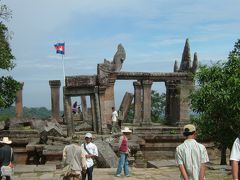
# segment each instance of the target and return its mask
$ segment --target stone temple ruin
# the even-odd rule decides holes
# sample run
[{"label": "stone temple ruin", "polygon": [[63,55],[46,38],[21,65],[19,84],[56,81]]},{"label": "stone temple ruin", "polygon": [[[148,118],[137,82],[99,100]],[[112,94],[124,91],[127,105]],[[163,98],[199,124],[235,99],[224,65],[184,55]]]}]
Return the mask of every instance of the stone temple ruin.
[{"label": "stone temple ruin", "polygon": [[[18,161],[24,163],[30,163],[31,159],[36,164],[62,159],[61,158],[63,146],[70,142],[72,136],[78,135],[82,141],[86,132],[90,132],[94,134],[95,138],[95,142],[99,148],[100,158],[99,167],[116,167],[117,158],[115,153],[117,150],[115,140],[120,134],[110,135],[112,107],[115,107],[115,102],[114,85],[116,81],[130,80],[134,80],[133,85],[134,89],[133,93],[126,92],[120,107],[123,120],[126,119],[130,105],[134,100],[134,116],[132,124],[122,124],[129,126],[133,131],[130,142],[132,151],[133,161],[137,167],[143,167],[147,165],[143,159],[148,160],[155,158],[169,158],[174,156],[175,147],[184,140],[181,133],[181,127],[190,121],[189,95],[194,86],[193,73],[196,73],[198,60],[195,52],[193,62],[191,61],[189,43],[187,38],[182,56],[180,68],[175,61],[174,68],[174,72],[165,73],[159,72],[125,72],[121,71],[124,62],[126,58],[126,54],[123,46],[119,44],[116,52],[112,60],[106,60],[102,63],[97,65],[97,75],[89,75],[67,76],[65,79],[65,85],[63,89],[64,117],[60,116],[60,90],[61,84],[60,80],[50,80],[52,112],[51,120],[47,122],[34,120],[18,120],[23,116],[22,111],[22,89],[17,93],[16,104],[16,115],[17,119],[10,121],[10,129],[1,131],[0,136],[9,135],[13,140]],[[166,94],[165,125],[157,125],[151,122],[151,87],[154,82],[164,82],[166,87]],[[81,106],[75,115],[72,111],[72,97],[78,97],[81,102]],[[23,131],[15,128],[14,124],[30,124],[33,130]],[[86,103],[86,98],[90,98],[90,103]]]}]

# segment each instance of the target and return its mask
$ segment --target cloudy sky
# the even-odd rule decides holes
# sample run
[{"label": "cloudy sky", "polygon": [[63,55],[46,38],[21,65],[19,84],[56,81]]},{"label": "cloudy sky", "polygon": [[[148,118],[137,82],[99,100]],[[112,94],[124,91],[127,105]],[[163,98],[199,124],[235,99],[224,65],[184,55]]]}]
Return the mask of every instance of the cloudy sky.
[{"label": "cloudy sky", "polygon": [[[51,108],[49,80],[63,80],[63,72],[61,56],[56,53],[53,45],[58,42],[65,42],[66,46],[65,63],[65,71],[67,76],[72,75],[87,75],[96,74],[97,63],[102,63],[105,58],[111,60],[115,54],[118,44],[122,43],[125,49],[127,56],[123,66],[122,71],[172,72],[174,61],[180,62],[185,39],[189,38],[190,46],[192,54],[197,51],[199,59],[202,64],[209,64],[218,60],[227,59],[228,54],[232,49],[235,43],[240,37],[240,21],[239,14],[240,0],[234,0],[147,0],[70,0],[66,1],[60,0],[43,0],[39,1],[27,0],[2,0],[1,3],[6,4],[12,10],[13,18],[7,24],[10,30],[13,34],[10,42],[16,61],[17,67],[12,71],[2,73],[11,75],[18,80],[24,82],[23,99],[24,106],[31,107],[38,107],[43,106]],[[125,91],[133,91],[132,81],[116,81],[115,92],[117,95],[117,107],[120,102]],[[155,83],[153,87],[156,90],[160,90],[164,83]]]}]

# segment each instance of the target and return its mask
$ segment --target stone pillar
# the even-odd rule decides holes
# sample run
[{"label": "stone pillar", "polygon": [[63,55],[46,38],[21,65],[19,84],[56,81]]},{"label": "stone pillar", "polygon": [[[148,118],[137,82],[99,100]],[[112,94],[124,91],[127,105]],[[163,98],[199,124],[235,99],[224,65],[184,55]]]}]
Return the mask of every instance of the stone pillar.
[{"label": "stone pillar", "polygon": [[177,125],[177,124],[179,121],[179,106],[180,108],[179,93],[178,86],[176,81],[167,81],[166,83],[165,81],[166,89],[166,105],[165,114],[166,124],[171,125]]},{"label": "stone pillar", "polygon": [[[107,118],[106,120],[105,105],[105,93],[106,87],[104,86],[99,86],[99,88],[97,89],[99,89],[98,93],[99,97],[99,107],[101,118],[101,130],[103,134],[108,133],[110,132],[107,125],[108,123]],[[96,98],[96,94],[95,92],[95,96]]]},{"label": "stone pillar", "polygon": [[94,132],[97,132],[97,128],[96,113],[96,109],[95,105],[94,94],[90,95],[91,108],[92,120],[93,128]]},{"label": "stone pillar", "polygon": [[87,121],[88,114],[87,109],[86,96],[81,96],[81,103],[82,109],[83,121]]},{"label": "stone pillar", "polygon": [[49,83],[51,90],[51,99],[52,115],[52,119],[58,121],[59,123],[60,119],[60,91],[61,81],[59,80],[50,80]]},{"label": "stone pillar", "polygon": [[15,102],[16,114],[16,118],[22,118],[23,116],[23,108],[22,95],[22,91],[24,83],[22,83],[24,82],[20,83],[20,89],[17,91],[16,96]]},{"label": "stone pillar", "polygon": [[181,80],[181,81],[178,87],[180,91],[179,96],[180,94],[179,101],[179,108],[178,106],[179,112],[178,125],[184,125],[190,123],[190,101],[189,96],[191,92],[194,88],[194,82],[192,81],[185,80]]},{"label": "stone pillar", "polygon": [[135,81],[137,82],[133,82],[134,90],[134,115],[133,124],[136,125],[140,125],[140,124],[142,121],[142,104],[141,99],[142,95],[141,97],[142,88],[141,83],[140,81]]},{"label": "stone pillar", "polygon": [[152,81],[150,80],[144,80],[142,81],[143,93],[143,118],[142,125],[151,125],[151,91]]},{"label": "stone pillar", "polygon": [[102,120],[100,108],[100,105],[98,93],[98,87],[95,87],[94,91],[94,95],[95,99],[94,99],[95,101],[96,113],[97,129],[97,133],[101,133],[102,135]]},{"label": "stone pillar", "polygon": [[72,116],[72,112],[71,97],[69,96],[64,95],[64,117],[67,124],[67,136],[70,137],[74,134],[75,130],[74,131],[74,126]]}]

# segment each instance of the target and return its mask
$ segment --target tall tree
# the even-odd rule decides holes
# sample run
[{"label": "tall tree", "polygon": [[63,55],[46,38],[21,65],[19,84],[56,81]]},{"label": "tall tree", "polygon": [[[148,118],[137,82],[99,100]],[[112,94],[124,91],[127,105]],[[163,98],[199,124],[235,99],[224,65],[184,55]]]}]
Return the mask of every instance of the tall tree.
[{"label": "tall tree", "polygon": [[[8,21],[11,17],[11,11],[6,5],[0,4],[0,55],[0,68],[3,72],[3,70],[9,71],[13,69],[15,65],[13,61],[14,61],[15,57],[12,54],[9,42],[10,37],[7,26],[5,25],[3,21]],[[10,76],[1,76],[0,79],[0,108],[4,108],[8,107],[13,103],[16,96],[16,93],[20,86],[20,84]]]},{"label": "tall tree", "polygon": [[166,101],[166,94],[164,93],[161,94],[154,90],[152,90],[151,93],[151,118],[152,122],[154,122],[158,123],[163,122],[164,118],[165,109]]},{"label": "tall tree", "polygon": [[[154,90],[152,90],[151,93],[151,118],[152,122],[158,123],[162,123],[164,121],[164,117],[166,101],[166,94],[164,93],[161,94]],[[129,109],[126,122],[132,122],[132,121],[134,117],[134,104],[131,104],[130,108]]]},{"label": "tall tree", "polygon": [[220,61],[216,63],[211,66],[204,65],[200,67],[198,72],[196,73],[195,78],[198,83],[199,87],[191,94],[190,98],[193,111],[199,114],[194,120],[200,129],[200,133],[203,138],[208,138],[214,141],[221,151],[221,160],[220,164],[226,164],[226,149],[231,147],[234,140],[240,131],[240,100],[239,102],[240,94],[240,45],[239,47],[240,41],[239,39],[235,44],[234,49],[230,53],[227,61]]}]

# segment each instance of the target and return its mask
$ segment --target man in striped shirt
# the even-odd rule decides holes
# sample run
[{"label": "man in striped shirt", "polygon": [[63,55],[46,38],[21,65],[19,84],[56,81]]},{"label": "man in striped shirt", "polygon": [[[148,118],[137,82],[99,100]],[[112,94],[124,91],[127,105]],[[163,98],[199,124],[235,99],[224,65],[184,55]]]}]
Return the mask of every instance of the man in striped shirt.
[{"label": "man in striped shirt", "polygon": [[183,134],[186,138],[186,140],[176,148],[176,152],[175,159],[181,173],[181,179],[188,180],[201,180],[205,179],[205,163],[209,161],[208,155],[205,146],[199,143],[195,140],[196,136],[196,129],[194,125],[190,124],[184,126],[184,128]]}]

